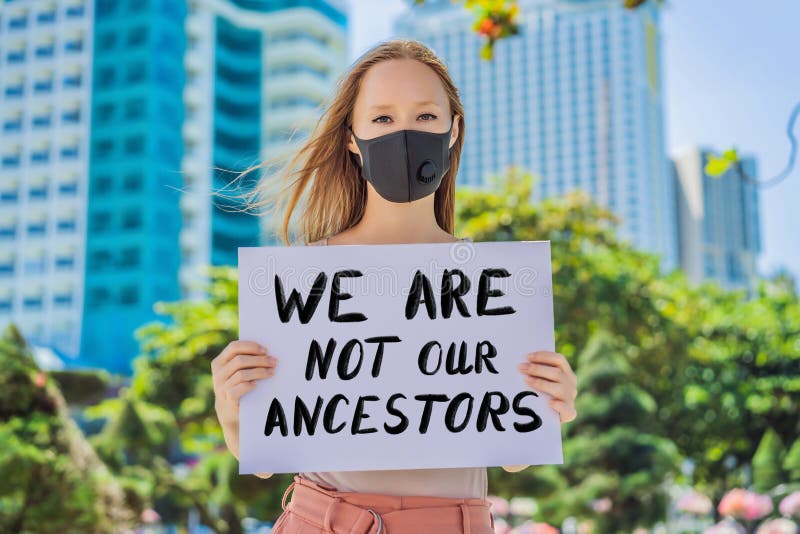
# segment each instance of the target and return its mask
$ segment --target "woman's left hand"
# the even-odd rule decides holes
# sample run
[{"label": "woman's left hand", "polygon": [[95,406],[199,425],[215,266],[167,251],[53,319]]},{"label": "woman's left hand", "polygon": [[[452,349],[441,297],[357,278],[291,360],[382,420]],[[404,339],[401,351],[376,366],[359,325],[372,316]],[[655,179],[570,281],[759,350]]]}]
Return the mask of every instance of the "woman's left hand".
[{"label": "woman's left hand", "polygon": [[569,422],[576,418],[577,414],[574,406],[574,402],[577,396],[577,378],[563,354],[549,351],[535,351],[527,355],[527,360],[519,365],[518,369],[524,375],[526,383],[533,389],[544,392],[552,396],[548,404],[559,413],[561,422]]}]

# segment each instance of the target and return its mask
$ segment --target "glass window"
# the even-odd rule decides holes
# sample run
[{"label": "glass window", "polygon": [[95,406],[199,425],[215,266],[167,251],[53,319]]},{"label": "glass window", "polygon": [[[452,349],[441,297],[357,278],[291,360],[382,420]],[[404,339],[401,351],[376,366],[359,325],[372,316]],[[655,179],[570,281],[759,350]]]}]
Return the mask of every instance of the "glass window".
[{"label": "glass window", "polygon": [[95,232],[101,232],[110,229],[111,225],[111,213],[104,211],[99,211],[91,214],[89,223],[90,231]]},{"label": "glass window", "polygon": [[130,30],[128,34],[128,40],[127,42],[129,46],[137,46],[142,44],[146,42],[147,38],[147,28],[144,26],[139,26]]},{"label": "glass window", "polygon": [[144,136],[136,136],[125,139],[125,150],[126,154],[141,154],[144,150]]},{"label": "glass window", "polygon": [[141,173],[128,174],[130,175],[125,176],[123,184],[123,189],[130,192],[142,190],[143,178]]},{"label": "glass window", "polygon": [[139,299],[139,292],[137,286],[130,285],[122,288],[121,287],[119,299],[120,304],[127,305],[136,304]]},{"label": "glass window", "polygon": [[142,62],[132,63],[128,68],[127,79],[128,82],[138,82],[144,80],[146,73],[146,65]]},{"label": "glass window", "polygon": [[138,208],[136,208],[127,211],[122,214],[122,229],[136,229],[142,227],[142,222],[141,213]]}]

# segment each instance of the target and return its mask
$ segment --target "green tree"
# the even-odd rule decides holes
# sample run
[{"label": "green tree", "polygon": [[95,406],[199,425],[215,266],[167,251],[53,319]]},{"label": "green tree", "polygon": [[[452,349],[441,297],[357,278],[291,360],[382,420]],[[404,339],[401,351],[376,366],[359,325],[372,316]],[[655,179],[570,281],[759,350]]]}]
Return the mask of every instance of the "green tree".
[{"label": "green tree", "polygon": [[63,398],[56,384],[36,365],[26,342],[13,323],[4,332],[0,340],[0,467],[0,532],[108,532],[120,528],[133,527],[136,518],[126,500],[124,489],[95,454],[69,415]]},{"label": "green tree", "polygon": [[[267,480],[238,474],[238,462],[227,449],[214,409],[214,395],[210,369],[211,360],[231,341],[238,338],[237,269],[232,267],[210,267],[207,299],[156,303],[156,311],[165,316],[165,320],[148,323],[136,331],[142,353],[133,361],[134,374],[129,387],[121,390],[119,398],[109,399],[85,411],[89,418],[106,422],[102,432],[92,438],[97,450],[121,478],[132,485],[137,481],[141,502],[151,502],[164,520],[184,523],[189,509],[196,509],[203,523],[221,533],[241,533],[241,519],[248,516],[274,520],[281,512],[280,503],[283,490],[291,481],[291,475],[276,475]],[[179,478],[173,464],[187,461],[197,462],[185,478]]]},{"label": "green tree", "polygon": [[[625,351],[631,349],[602,329],[594,334],[578,357],[578,377],[583,393],[576,403],[578,416],[572,425],[567,426],[564,454],[567,461],[562,472],[568,483],[568,495],[555,497],[567,505],[563,513],[593,515],[600,532],[630,532],[637,526],[649,526],[662,519],[668,500],[664,480],[679,467],[679,453],[671,439],[650,433],[655,428],[650,423],[658,409],[654,399],[632,379],[634,374]],[[601,512],[593,511],[591,502],[608,498],[611,508]]]},{"label": "green tree", "polygon": [[786,480],[783,471],[783,462],[786,451],[783,443],[780,438],[774,430],[770,427],[764,435],[753,458],[752,463],[753,486],[756,491],[763,492],[767,492],[780,484]]},{"label": "green tree", "polygon": [[[725,489],[724,453],[733,453],[742,465],[749,462],[763,433],[771,426],[786,444],[798,439],[797,414],[800,382],[794,370],[800,358],[800,310],[796,295],[768,283],[749,301],[743,293],[726,292],[713,285],[690,286],[681,271],[661,272],[657,257],[639,251],[616,237],[617,218],[580,192],[532,203],[533,177],[517,168],[496,179],[492,190],[461,188],[457,191],[457,235],[469,235],[476,241],[511,240],[550,240],[557,350],[565,355],[577,372],[586,373],[578,351],[586,352],[595,334],[607,333],[614,342],[609,358],[624,370],[625,391],[631,391],[640,417],[614,434],[609,417],[606,430],[584,430],[610,452],[616,440],[639,447],[629,429],[634,423],[640,436],[646,436],[642,455],[655,469],[649,479],[636,470],[612,476],[608,465],[582,466],[592,483],[580,486],[584,498],[613,489],[615,502],[624,503],[622,517],[631,524],[645,524],[655,517],[643,508],[638,518],[626,499],[637,492],[657,503],[661,494],[645,485],[669,474],[669,441],[697,463],[696,480],[716,493]],[[197,510],[205,524],[220,532],[237,532],[244,515],[273,520],[280,512],[280,498],[292,476],[280,474],[267,480],[238,475],[238,463],[226,448],[214,410],[210,362],[238,333],[237,274],[235,267],[212,267],[207,300],[161,302],[155,307],[166,319],[143,326],[136,332],[142,348],[129,389],[86,412],[107,426],[91,440],[125,486],[138,495],[142,505],[151,502],[165,520],[182,521],[189,509]],[[513,474],[490,468],[492,489],[507,496],[523,494],[538,496],[544,520],[561,517],[577,504],[570,496],[577,483],[570,466],[538,466]],[[576,420],[567,425],[565,451],[575,451],[583,442],[584,425]],[[185,477],[172,464],[200,459]]]},{"label": "green tree", "polygon": [[785,457],[783,465],[784,468],[787,473],[789,482],[796,483],[800,483],[800,438],[797,438],[789,450]]},{"label": "green tree", "polygon": [[[800,303],[790,283],[763,281],[757,294],[749,297],[744,291],[726,291],[711,283],[692,286],[681,271],[661,272],[655,256],[638,251],[615,237],[618,220],[580,191],[532,203],[533,176],[513,167],[506,175],[490,177],[490,188],[460,188],[457,192],[457,235],[469,235],[476,241],[513,240],[550,240],[557,350],[579,371],[576,348],[586,346],[592,333],[605,330],[626,343],[624,355],[631,367],[631,381],[653,398],[656,409],[646,423],[645,432],[673,440],[681,453],[695,461],[694,482],[718,500],[731,480],[745,481],[728,475],[724,457],[732,454],[740,467],[748,465],[764,432],[771,426],[786,444],[794,442],[800,434],[800,378],[795,371],[800,363]],[[506,496],[523,492],[535,496],[564,490],[565,482],[554,475],[551,466],[536,467],[514,474],[490,470],[493,487]]]}]

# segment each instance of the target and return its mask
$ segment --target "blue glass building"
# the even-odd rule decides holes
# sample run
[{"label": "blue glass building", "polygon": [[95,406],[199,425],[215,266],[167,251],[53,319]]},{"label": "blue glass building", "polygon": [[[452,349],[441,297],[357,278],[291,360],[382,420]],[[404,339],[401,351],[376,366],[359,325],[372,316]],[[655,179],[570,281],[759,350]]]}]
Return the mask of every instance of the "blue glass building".
[{"label": "blue glass building", "polygon": [[83,313],[81,355],[87,362],[117,372],[130,372],[130,360],[138,353],[138,344],[133,335],[136,328],[156,317],[152,305],[158,300],[175,300],[179,298],[180,249],[177,245],[181,226],[180,198],[181,176],[179,172],[182,155],[183,92],[185,77],[183,69],[185,2],[173,0],[97,0],[94,22],[91,148],[89,172],[88,226],[86,236],[85,300]]},{"label": "blue glass building", "polygon": [[169,321],[153,311],[155,302],[206,296],[191,286],[201,266],[237,264],[237,248],[267,243],[271,221],[242,212],[241,200],[226,197],[226,192],[245,193],[261,175],[254,173],[231,185],[240,172],[281,151],[290,149],[289,136],[300,142],[347,62],[347,20],[344,0],[56,0],[52,2],[5,0],[0,25],[0,327],[13,321],[32,343],[58,350],[68,366],[93,366],[128,374],[139,347],[134,331],[152,320]]},{"label": "blue glass building", "polygon": [[306,137],[311,121],[317,117],[320,106],[330,95],[336,80],[347,64],[347,21],[345,5],[339,0],[230,0],[226,2],[208,2],[199,0],[189,6],[186,62],[188,81],[185,95],[186,121],[183,127],[185,152],[182,168],[185,188],[182,204],[184,226],[180,241],[182,257],[181,280],[182,295],[203,299],[203,284],[207,279],[203,269],[206,265],[237,265],[237,248],[275,243],[272,221],[245,210],[241,196],[250,192],[262,175],[261,170],[240,174],[282,151],[291,150],[290,134],[297,143]]}]

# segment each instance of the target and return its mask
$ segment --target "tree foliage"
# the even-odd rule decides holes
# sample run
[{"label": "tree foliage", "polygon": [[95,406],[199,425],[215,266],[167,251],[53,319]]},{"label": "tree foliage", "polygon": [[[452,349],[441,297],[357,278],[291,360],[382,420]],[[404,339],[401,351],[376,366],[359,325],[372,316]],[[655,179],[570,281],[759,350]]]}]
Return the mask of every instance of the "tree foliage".
[{"label": "tree foliage", "polygon": [[[800,305],[792,283],[761,281],[757,294],[748,299],[744,291],[726,291],[711,283],[692,286],[681,271],[661,272],[658,257],[637,250],[615,236],[619,219],[577,190],[562,197],[531,202],[533,176],[513,167],[504,177],[492,177],[490,188],[461,188],[457,193],[457,235],[469,235],[476,241],[511,240],[549,240],[551,248],[557,350],[565,355],[580,376],[582,372],[578,354],[597,333],[607,333],[620,345],[604,361],[610,372],[623,356],[632,390],[625,393],[627,401],[651,399],[649,416],[635,423],[639,433],[674,442],[677,452],[695,463],[694,477],[699,487],[718,499],[731,481],[747,485],[745,466],[749,465],[765,432],[772,427],[784,443],[793,443],[800,435],[800,374]],[[571,462],[581,462],[582,453],[574,452],[561,469],[550,466],[533,467],[512,475],[496,469],[489,474],[497,491],[510,497],[523,491],[543,499],[542,521],[575,509],[566,496],[575,494],[574,481],[569,478]],[[572,442],[594,432],[580,413],[611,409],[613,400],[587,395],[593,402],[579,401],[579,418],[567,424],[564,452],[582,450]],[[598,472],[591,478],[597,490],[620,483],[612,472]],[[738,469],[731,479],[724,458],[732,456]],[[548,496],[563,495],[562,506]],[[660,444],[665,452],[671,449],[666,441]],[[665,464],[654,460],[654,469]],[[679,471],[669,475],[681,479]],[[579,382],[579,399],[584,390]]]},{"label": "tree foliage", "polygon": [[[684,457],[695,462],[694,483],[717,500],[730,484],[746,484],[749,466],[762,485],[798,480],[800,470],[800,376],[800,305],[792,283],[763,281],[754,295],[724,291],[714,284],[690,285],[681,271],[661,272],[657,257],[636,250],[616,235],[617,217],[581,192],[532,202],[533,176],[513,168],[486,189],[458,189],[456,235],[468,235],[476,241],[515,240],[549,240],[551,248],[556,345],[579,376],[578,418],[564,426],[564,465],[533,466],[515,474],[490,468],[490,490],[505,496],[526,495],[538,498],[540,519],[554,523],[570,514],[593,519],[605,532],[653,524],[664,504],[663,483],[684,477],[676,467]],[[0,451],[0,475],[16,482],[0,492],[0,508],[16,512],[13,522],[41,516],[46,506],[33,510],[24,504],[43,499],[51,514],[89,527],[117,514],[113,499],[102,494],[95,476],[104,476],[134,514],[152,505],[166,522],[185,523],[188,510],[196,510],[202,522],[219,532],[239,532],[243,516],[276,519],[290,475],[277,475],[267,480],[238,473],[238,462],[227,450],[214,410],[210,362],[238,334],[237,273],[234,267],[211,267],[207,299],[157,303],[164,320],[143,325],[137,332],[141,348],[132,380],[117,396],[85,409],[85,415],[103,428],[89,439],[112,473],[102,467],[74,477],[77,461],[61,439],[68,424],[59,412],[50,381],[44,389],[36,386],[36,368],[21,339],[7,336],[0,347],[0,433],[11,446]],[[607,511],[591,506],[604,498],[612,503]],[[45,497],[39,494],[39,480],[49,480]],[[775,443],[787,444],[789,451],[776,453]],[[725,458],[736,460],[731,474]],[[78,434],[70,438],[87,445]]]},{"label": "tree foliage", "polygon": [[99,459],[68,414],[66,404],[57,386],[36,364],[25,340],[12,323],[5,331],[0,339],[0,470],[0,532],[106,532],[133,525],[134,515],[126,500],[124,489]]}]

